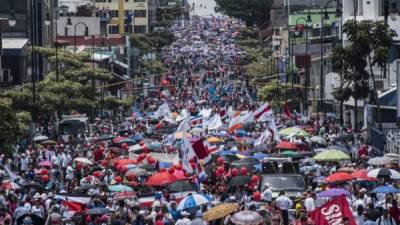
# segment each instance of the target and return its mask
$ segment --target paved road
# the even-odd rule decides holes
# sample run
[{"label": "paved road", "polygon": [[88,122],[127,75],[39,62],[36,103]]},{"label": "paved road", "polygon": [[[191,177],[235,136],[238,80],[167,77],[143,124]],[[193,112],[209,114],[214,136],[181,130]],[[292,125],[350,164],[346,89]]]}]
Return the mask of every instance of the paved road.
[{"label": "paved road", "polygon": [[214,6],[215,8],[216,4],[214,0],[188,0],[189,3],[192,7],[194,2],[194,15],[205,16],[214,15],[218,15],[214,10]]}]

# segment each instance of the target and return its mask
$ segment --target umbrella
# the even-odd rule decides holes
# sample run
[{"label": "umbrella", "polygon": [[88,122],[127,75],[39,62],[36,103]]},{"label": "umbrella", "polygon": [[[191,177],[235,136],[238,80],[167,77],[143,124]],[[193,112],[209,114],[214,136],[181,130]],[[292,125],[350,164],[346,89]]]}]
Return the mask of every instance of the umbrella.
[{"label": "umbrella", "polygon": [[118,142],[115,142],[116,144],[121,145],[125,143],[129,145],[127,146],[130,146],[136,144],[136,141],[132,139],[126,138]]},{"label": "umbrella", "polygon": [[334,197],[342,195],[350,196],[351,194],[350,192],[344,189],[337,188],[333,188],[325,191],[323,191],[317,194],[318,197]]},{"label": "umbrella", "polygon": [[76,188],[74,191],[78,193],[85,192],[90,189],[94,189],[99,187],[98,186],[97,184],[86,184],[88,185],[83,185]]},{"label": "umbrella", "polygon": [[384,177],[388,177],[392,179],[400,179],[400,173],[392,169],[380,168],[376,169],[375,169],[368,172],[368,177],[379,178]]},{"label": "umbrella", "polygon": [[58,143],[53,140],[46,140],[40,143],[43,145],[54,145]]},{"label": "umbrella", "polygon": [[279,143],[275,146],[275,148],[280,149],[284,149],[297,150],[297,148],[296,144],[290,142],[284,141],[283,141]]},{"label": "umbrella", "polygon": [[138,168],[145,169],[147,171],[156,171],[157,169],[155,165],[147,164],[143,164],[145,165],[142,165]]},{"label": "umbrella", "polygon": [[371,165],[376,165],[376,166],[388,164],[398,161],[397,159],[392,158],[384,156],[385,157],[377,157],[371,158],[368,160],[368,164]]},{"label": "umbrella", "polygon": [[145,176],[149,173],[144,169],[139,168],[136,168],[128,170],[125,174],[125,176],[130,176],[128,175],[133,174],[135,176]]},{"label": "umbrella", "polygon": [[400,159],[400,155],[395,153],[388,153],[383,156],[385,157],[397,159]]},{"label": "umbrella", "polygon": [[120,185],[114,185],[108,186],[108,188],[110,191],[119,192],[131,192],[134,190],[130,187],[125,185],[118,184]]},{"label": "umbrella", "polygon": [[321,145],[326,145],[326,140],[322,137],[318,136],[314,136],[310,138],[310,140],[313,144],[314,143]]},{"label": "umbrella", "polygon": [[260,161],[255,158],[251,157],[246,157],[248,158],[243,158],[239,160],[232,162],[231,165],[236,167],[241,166],[253,165],[260,164]]},{"label": "umbrella", "polygon": [[229,186],[231,187],[235,187],[244,185],[248,184],[251,180],[251,177],[249,176],[244,175],[240,176],[232,177],[230,181],[229,182]]},{"label": "umbrella", "polygon": [[97,208],[92,208],[87,211],[86,214],[89,215],[100,215],[104,214],[112,212],[111,211],[110,209],[103,207],[95,207]]},{"label": "umbrella", "polygon": [[350,167],[343,167],[339,169],[338,172],[341,172],[352,173],[356,170],[354,168]]},{"label": "umbrella", "polygon": [[78,157],[74,159],[74,161],[84,163],[82,164],[93,165],[93,162],[86,158],[82,157]]},{"label": "umbrella", "polygon": [[194,184],[187,181],[180,180],[168,185],[168,189],[173,192],[178,192],[195,191],[196,189],[196,188]]},{"label": "umbrella", "polygon": [[290,135],[305,137],[310,135],[304,130],[298,127],[288,127],[290,128],[281,129],[283,130],[279,131],[279,134],[285,137],[286,136],[292,136]]},{"label": "umbrella", "polygon": [[384,186],[377,187],[371,192],[376,193],[384,193],[386,194],[391,193],[400,193],[400,190],[395,188],[391,185],[388,185]]},{"label": "umbrella", "polygon": [[114,197],[116,200],[123,200],[136,197],[137,196],[135,192],[121,192],[117,193]]},{"label": "umbrella", "polygon": [[263,153],[259,152],[256,153],[255,154],[254,152],[253,157],[259,160],[262,160],[268,157],[268,154]]},{"label": "umbrella", "polygon": [[177,210],[182,210],[195,208],[201,205],[208,204],[211,200],[208,196],[201,194],[193,194],[189,195],[180,201],[177,207]]},{"label": "umbrella", "polygon": [[351,174],[352,177],[358,180],[375,181],[376,181],[376,178],[368,177],[368,170],[364,169],[355,171]]},{"label": "umbrella", "polygon": [[218,143],[223,141],[219,138],[217,137],[210,137],[206,140],[210,143]]},{"label": "umbrella", "polygon": [[130,146],[128,150],[129,151],[131,152],[132,150],[133,152],[142,150],[143,148],[141,145],[137,144],[136,145]]},{"label": "umbrella", "polygon": [[343,182],[348,181],[353,179],[353,178],[349,173],[343,172],[338,172],[333,174],[332,174],[325,179],[327,183],[328,182],[330,183],[339,182]]},{"label": "umbrella", "polygon": [[40,136],[35,136],[33,139],[33,141],[37,141],[35,142],[42,141],[50,139],[46,136],[44,135],[38,135]]},{"label": "umbrella", "polygon": [[333,161],[348,160],[351,158],[346,154],[341,151],[333,150],[327,150],[320,153],[313,157],[314,160],[319,161]]},{"label": "umbrella", "polygon": [[45,219],[42,218],[37,215],[29,213],[27,213],[20,216],[16,219],[16,223],[14,223],[18,225],[27,224],[23,222],[25,221],[24,220],[29,217],[32,222],[31,224],[34,225],[41,225],[45,224]]},{"label": "umbrella", "polygon": [[288,157],[295,157],[300,156],[297,152],[291,151],[284,151],[280,153],[281,156]]},{"label": "umbrella", "polygon": [[16,183],[11,181],[6,181],[8,182],[5,182],[0,185],[0,189],[5,190],[14,190],[22,188]]},{"label": "umbrella", "polygon": [[116,137],[111,134],[104,134],[100,136],[97,138],[97,141],[102,141],[111,140],[115,138]]},{"label": "umbrella", "polygon": [[178,180],[178,178],[174,175],[173,175],[168,172],[160,172],[158,173],[157,173],[148,178],[148,179],[146,182],[147,185],[152,186],[163,186],[174,183],[174,182]]},{"label": "umbrella", "polygon": [[258,213],[253,211],[248,210],[244,210],[236,213],[230,218],[231,222],[238,225],[258,225],[264,222],[264,220],[262,216]]},{"label": "umbrella", "polygon": [[327,149],[330,150],[334,150],[341,151],[346,153],[349,152],[347,148],[342,146],[336,145],[332,145],[334,146],[328,146]]},{"label": "umbrella", "polygon": [[109,151],[119,154],[123,153],[125,150],[119,147],[114,146],[112,147],[111,148],[110,146]]},{"label": "umbrella", "polygon": [[52,162],[47,160],[46,161],[42,161],[38,163],[38,166],[43,167],[51,167],[52,166]]},{"label": "umbrella", "polygon": [[208,221],[206,222],[210,221],[225,217],[226,216],[238,210],[238,204],[234,203],[224,203],[226,204],[221,204],[209,209],[203,216],[203,220]]},{"label": "umbrella", "polygon": [[28,189],[30,193],[31,192],[35,191],[39,192],[43,192],[45,189],[45,187],[39,184],[33,183],[28,183],[30,184],[23,185],[22,188],[23,190]]}]

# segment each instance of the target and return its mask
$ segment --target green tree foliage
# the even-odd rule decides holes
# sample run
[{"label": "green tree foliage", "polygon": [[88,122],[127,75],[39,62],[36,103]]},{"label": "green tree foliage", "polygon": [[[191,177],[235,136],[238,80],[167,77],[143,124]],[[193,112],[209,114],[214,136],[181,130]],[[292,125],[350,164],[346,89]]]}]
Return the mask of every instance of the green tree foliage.
[{"label": "green tree foliage", "polygon": [[[378,117],[380,117],[379,106],[375,84],[375,76],[372,68],[375,66],[383,67],[388,60],[388,55],[389,49],[393,42],[393,39],[397,34],[381,21],[369,21],[369,20],[355,23],[350,20],[345,23],[343,27],[343,31],[347,36],[351,44],[345,47],[336,47],[333,51],[332,56],[334,67],[342,76],[342,83],[341,87],[335,90],[333,94],[336,99],[340,101],[345,101],[352,97],[357,100],[364,99],[369,95],[372,97],[373,101],[378,107]],[[369,87],[371,82],[374,87]]]},{"label": "green tree foliage", "polygon": [[272,80],[267,84],[265,85],[259,90],[258,95],[262,100],[267,101],[275,108],[281,108],[282,103],[286,101],[286,94],[287,90],[291,89],[291,83],[281,84],[276,80]]},{"label": "green tree foliage", "polygon": [[0,124],[0,152],[5,153],[10,153],[14,150],[13,147],[16,143],[15,143],[18,139],[23,137],[29,134],[29,121],[30,117],[29,113],[22,112],[16,113],[13,108],[12,100],[8,98],[0,98],[0,120],[2,121]]},{"label": "green tree foliage", "polygon": [[243,20],[247,26],[251,26],[255,25],[260,27],[266,22],[270,20],[269,16],[269,12],[273,2],[273,0],[216,0],[217,5],[216,10],[217,11],[232,17]]},{"label": "green tree foliage", "polygon": [[[90,115],[101,106],[97,99],[100,93],[95,86],[102,84],[108,84],[114,80],[110,73],[104,69],[98,68],[93,69],[91,65],[84,63],[90,61],[88,54],[77,54],[65,51],[58,50],[60,68],[58,83],[56,80],[55,71],[50,71],[45,78],[36,84],[36,89],[35,107],[33,105],[32,84],[24,84],[20,90],[9,90],[1,95],[12,99],[12,108],[16,111],[31,112],[34,107],[41,120],[49,121],[55,114],[55,112],[66,114],[76,111]],[[55,49],[43,48],[34,48],[37,52],[47,58],[53,65],[55,69]],[[112,109],[118,106],[114,104]],[[120,102],[119,107],[124,105]]]}]

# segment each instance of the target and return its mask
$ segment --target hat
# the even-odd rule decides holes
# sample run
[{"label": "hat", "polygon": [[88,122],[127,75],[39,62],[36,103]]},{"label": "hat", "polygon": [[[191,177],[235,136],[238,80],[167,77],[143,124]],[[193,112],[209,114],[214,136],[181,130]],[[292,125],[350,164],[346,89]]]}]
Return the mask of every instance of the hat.
[{"label": "hat", "polygon": [[259,209],[257,210],[260,211],[268,211],[267,207],[265,205],[261,205]]},{"label": "hat", "polygon": [[362,188],[361,190],[360,188],[360,192],[367,192],[366,188]]},{"label": "hat", "polygon": [[181,214],[181,216],[189,216],[190,215],[187,211],[183,211]]},{"label": "hat", "polygon": [[33,197],[35,199],[41,198],[41,196],[37,191]]},{"label": "hat", "polygon": [[49,192],[47,196],[49,198],[55,197],[54,196],[52,192],[51,192]]},{"label": "hat", "polygon": [[203,215],[201,211],[197,211],[196,213],[196,217],[200,217],[199,218],[203,217]]},{"label": "hat", "polygon": [[265,183],[264,186],[265,187],[269,187],[271,185],[269,183]]},{"label": "hat", "polygon": [[47,195],[48,194],[44,193],[41,195],[42,199],[47,199]]},{"label": "hat", "polygon": [[33,222],[31,218],[31,217],[28,216],[23,219],[23,224],[33,224]]}]

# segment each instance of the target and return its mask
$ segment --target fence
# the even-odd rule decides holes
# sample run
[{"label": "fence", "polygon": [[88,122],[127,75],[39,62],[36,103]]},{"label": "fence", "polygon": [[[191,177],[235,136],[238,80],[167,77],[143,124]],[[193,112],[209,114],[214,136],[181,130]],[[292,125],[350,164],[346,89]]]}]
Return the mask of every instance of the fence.
[{"label": "fence", "polygon": [[400,154],[400,128],[394,123],[383,123],[382,125],[382,129],[381,131],[377,129],[378,125],[376,122],[372,128],[371,126],[370,133],[370,138],[371,144],[375,147],[379,149],[383,149],[385,153],[389,152],[390,153],[395,153]]}]

